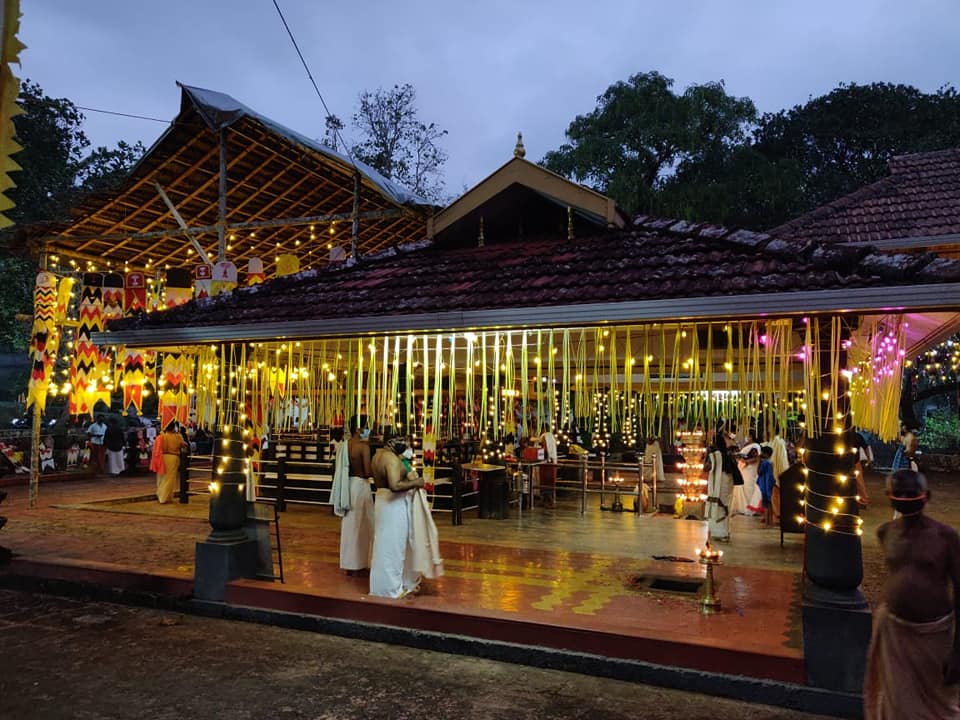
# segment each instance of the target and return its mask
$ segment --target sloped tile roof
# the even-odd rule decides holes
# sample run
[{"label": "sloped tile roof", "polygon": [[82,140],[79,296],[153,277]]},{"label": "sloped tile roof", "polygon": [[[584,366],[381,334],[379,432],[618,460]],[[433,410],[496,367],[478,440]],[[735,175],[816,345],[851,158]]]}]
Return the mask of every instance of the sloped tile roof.
[{"label": "sloped tile roof", "polygon": [[392,315],[737,295],[960,281],[960,262],[938,259],[930,254],[880,254],[867,247],[854,247],[770,238],[767,234],[639,216],[631,228],[575,239],[535,238],[519,242],[464,248],[448,248],[424,242],[371,255],[355,265],[342,264],[275,279],[254,287],[238,289],[229,294],[193,302],[167,311],[110,322],[111,331],[279,322],[363,316]]},{"label": "sloped tile roof", "polygon": [[798,240],[811,239],[828,242],[874,242],[891,239],[932,237],[960,233],[960,148],[900,156],[889,161],[891,175],[769,231],[774,236]]}]

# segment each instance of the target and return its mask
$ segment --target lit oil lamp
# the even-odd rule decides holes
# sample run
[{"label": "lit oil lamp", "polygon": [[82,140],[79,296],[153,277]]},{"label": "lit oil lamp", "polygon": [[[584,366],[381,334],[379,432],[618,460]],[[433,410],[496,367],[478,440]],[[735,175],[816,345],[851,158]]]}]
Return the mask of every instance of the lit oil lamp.
[{"label": "lit oil lamp", "polygon": [[623,512],[623,505],[621,499],[621,489],[624,479],[621,475],[615,475],[609,479],[615,488],[615,498],[611,507],[611,510],[615,512]]},{"label": "lit oil lamp", "polygon": [[705,547],[695,549],[700,563],[706,566],[706,576],[699,604],[701,614],[713,614],[721,611],[721,602],[714,582],[713,567],[722,563],[723,551],[713,548],[709,535]]}]

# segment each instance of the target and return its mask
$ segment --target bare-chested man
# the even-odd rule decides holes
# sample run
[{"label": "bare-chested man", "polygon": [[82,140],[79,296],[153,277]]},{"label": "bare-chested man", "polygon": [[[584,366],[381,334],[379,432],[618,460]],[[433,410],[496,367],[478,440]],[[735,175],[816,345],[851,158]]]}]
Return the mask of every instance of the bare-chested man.
[{"label": "bare-chested man", "polygon": [[901,517],[880,526],[878,534],[889,573],[885,585],[882,605],[876,610],[864,692],[865,717],[869,720],[909,718],[960,718],[957,683],[960,679],[960,630],[957,619],[960,608],[960,537],[955,530],[926,516],[923,509],[930,496],[925,477],[916,471],[903,469],[893,473],[887,480],[887,495]]},{"label": "bare-chested man", "polygon": [[[370,447],[367,438],[368,430],[360,430],[355,417],[350,424],[351,435],[346,444],[346,456],[338,449],[334,473],[335,479],[333,493],[334,512],[342,518],[340,544],[340,567],[350,575],[370,567],[370,555],[374,529],[374,508],[369,479],[372,475]],[[348,465],[348,470],[343,467],[344,459]],[[344,477],[348,471],[350,477]]]},{"label": "bare-chested man", "polygon": [[419,586],[420,574],[412,569],[409,547],[411,504],[410,490],[424,486],[424,480],[403,461],[412,458],[412,450],[401,437],[387,441],[387,446],[377,450],[371,462],[372,472],[377,488],[375,508],[375,529],[370,578],[370,594],[383,597],[398,598],[416,591]]}]

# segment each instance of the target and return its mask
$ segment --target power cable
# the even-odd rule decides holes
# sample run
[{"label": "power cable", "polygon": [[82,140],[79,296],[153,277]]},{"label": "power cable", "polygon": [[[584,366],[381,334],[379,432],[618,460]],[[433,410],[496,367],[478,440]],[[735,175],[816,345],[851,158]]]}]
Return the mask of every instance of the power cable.
[{"label": "power cable", "polygon": [[163,119],[140,115],[107,110],[88,107],[76,105],[75,107],[80,110],[131,118],[137,119],[148,120],[167,124],[171,121]]},{"label": "power cable", "polygon": [[[329,109],[312,74],[277,1],[273,0],[274,5],[296,51],[309,79],[313,86],[318,96],[325,111],[327,117],[336,117]],[[340,133],[339,129],[334,126],[334,132],[345,151],[348,158],[354,166],[356,168],[352,154],[345,141]]]}]

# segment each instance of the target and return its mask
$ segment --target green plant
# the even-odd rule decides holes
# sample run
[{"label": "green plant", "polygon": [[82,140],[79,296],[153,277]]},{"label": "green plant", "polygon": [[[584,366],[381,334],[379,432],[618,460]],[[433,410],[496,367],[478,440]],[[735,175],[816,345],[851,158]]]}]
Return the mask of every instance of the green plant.
[{"label": "green plant", "polygon": [[927,448],[951,452],[960,451],[960,413],[954,408],[940,408],[926,415],[923,431],[921,436],[922,444]]}]

